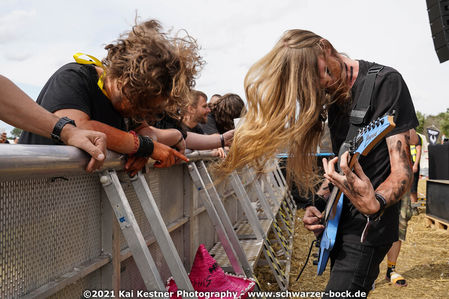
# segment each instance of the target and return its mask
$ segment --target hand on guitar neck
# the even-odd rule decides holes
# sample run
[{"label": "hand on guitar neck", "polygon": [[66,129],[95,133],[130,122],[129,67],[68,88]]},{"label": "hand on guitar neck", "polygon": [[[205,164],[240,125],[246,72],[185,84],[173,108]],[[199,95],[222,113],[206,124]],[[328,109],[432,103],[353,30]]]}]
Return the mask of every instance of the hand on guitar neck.
[{"label": "hand on guitar neck", "polygon": [[380,206],[379,202],[375,198],[375,192],[370,180],[365,174],[356,157],[350,157],[349,152],[345,152],[341,157],[340,164],[341,173],[338,173],[335,168],[338,159],[337,157],[329,161],[323,158],[323,165],[325,172],[325,178],[327,179],[346,195],[351,202],[358,211],[366,215],[374,214],[379,210]]}]

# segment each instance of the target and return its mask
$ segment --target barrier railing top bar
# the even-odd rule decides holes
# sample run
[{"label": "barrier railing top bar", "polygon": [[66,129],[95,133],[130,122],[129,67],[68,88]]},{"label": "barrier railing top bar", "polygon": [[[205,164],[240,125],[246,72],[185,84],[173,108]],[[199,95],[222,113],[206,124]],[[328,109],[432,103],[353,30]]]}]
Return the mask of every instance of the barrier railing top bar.
[{"label": "barrier railing top bar", "polygon": [[[26,145],[22,144],[14,145],[0,144],[0,177],[5,176],[20,176],[33,174],[34,175],[57,174],[78,174],[83,172],[90,158],[88,154],[72,146],[54,145]],[[111,151],[108,151],[106,160],[102,169],[107,169],[124,170],[125,156]],[[196,151],[185,154],[192,161],[215,158],[210,151]]]}]

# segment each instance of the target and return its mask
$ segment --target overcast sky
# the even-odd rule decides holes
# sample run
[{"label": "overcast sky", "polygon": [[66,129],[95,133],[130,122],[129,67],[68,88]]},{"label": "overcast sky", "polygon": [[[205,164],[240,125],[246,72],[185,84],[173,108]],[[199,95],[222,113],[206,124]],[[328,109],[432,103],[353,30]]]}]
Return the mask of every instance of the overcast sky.
[{"label": "overcast sky", "polygon": [[[353,58],[373,61],[391,66],[399,70],[408,84],[416,109],[426,114],[436,114],[448,109],[449,80],[449,61],[440,65],[433,46],[425,0],[267,0],[190,0],[110,0],[106,1],[20,0],[0,0],[0,73],[10,78],[35,100],[46,80],[60,67],[73,60],[72,55],[77,52],[89,53],[100,58],[105,56],[104,45],[114,40],[133,25],[136,12],[143,19],[155,18],[161,22],[165,29],[184,29],[197,40],[201,47],[201,54],[207,63],[197,81],[197,88],[208,94],[234,92],[244,98],[243,79],[249,67],[271,49],[285,30],[295,28],[308,29],[330,40],[338,51],[344,52]],[[0,129],[6,127],[4,123],[0,123]]]}]

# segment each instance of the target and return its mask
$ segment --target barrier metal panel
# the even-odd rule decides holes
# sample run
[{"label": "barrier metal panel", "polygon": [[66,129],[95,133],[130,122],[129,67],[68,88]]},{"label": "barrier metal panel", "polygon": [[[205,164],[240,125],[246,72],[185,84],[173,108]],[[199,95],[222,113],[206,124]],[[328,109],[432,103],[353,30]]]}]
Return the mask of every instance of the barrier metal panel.
[{"label": "barrier metal panel", "polygon": [[18,297],[55,279],[67,272],[71,271],[82,262],[101,255],[100,196],[100,186],[96,175],[89,175],[83,174],[78,176],[53,177],[49,176],[16,179],[11,177],[0,176],[0,298]]},{"label": "barrier metal panel", "polygon": [[[84,289],[100,289],[112,286],[112,270],[118,278],[117,282],[120,289],[145,289],[137,267],[124,241],[120,243],[115,259],[120,261],[118,269],[111,270],[112,253],[110,243],[113,231],[111,225],[105,226],[104,218],[113,217],[109,209],[105,208],[104,194],[97,174],[86,174],[84,168],[88,160],[87,155],[76,148],[65,146],[42,146],[13,145],[0,147],[0,298],[15,298],[33,294],[39,297],[62,298],[80,298]],[[170,227],[170,234],[186,269],[190,269],[196,250],[202,242],[209,250],[217,240],[214,229],[207,214],[198,197],[198,192],[192,185],[185,165],[179,165],[166,169],[149,169],[145,176],[165,223]],[[161,276],[164,281],[171,275],[165,262],[127,175],[123,171],[123,158],[109,151],[104,169],[114,169],[118,172],[120,181]],[[234,226],[243,218],[244,214],[234,194],[229,194],[230,198],[223,201]],[[221,195],[233,190],[228,182],[218,188]],[[87,265],[82,275],[69,276],[77,272],[81,265]],[[208,159],[207,155],[191,155],[189,159]]]}]

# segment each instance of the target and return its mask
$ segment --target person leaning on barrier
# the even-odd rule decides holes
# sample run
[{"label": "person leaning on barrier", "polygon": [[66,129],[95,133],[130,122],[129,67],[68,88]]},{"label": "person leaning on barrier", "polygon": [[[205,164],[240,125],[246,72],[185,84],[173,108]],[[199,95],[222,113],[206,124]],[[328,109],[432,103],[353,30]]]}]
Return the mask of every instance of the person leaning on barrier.
[{"label": "person leaning on barrier", "polygon": [[[182,124],[182,116],[178,115],[173,116],[166,114],[161,120],[155,122],[154,126],[162,131],[167,131],[170,129],[176,130],[179,134],[170,134],[171,136],[169,140],[167,137],[167,145],[178,148],[181,147],[187,148],[191,150],[212,150],[220,148],[229,147],[232,143],[234,133],[234,129],[219,135],[205,135],[192,132],[188,132]],[[225,156],[223,150],[218,150],[212,153],[219,157]],[[179,140],[176,136],[179,136]]]},{"label": "person leaning on barrier", "polygon": [[227,131],[235,129],[234,122],[234,118],[240,118],[244,110],[245,105],[242,99],[236,94],[228,93],[218,99],[215,103],[211,105],[211,110],[207,117],[206,123],[200,125],[204,132],[209,135],[212,134],[222,134]]},{"label": "person leaning on barrier", "polygon": [[[0,75],[0,110],[0,119],[14,126],[40,135],[49,138],[54,131],[55,125],[59,123],[61,119],[57,116],[47,111],[38,105],[13,83],[5,77]],[[92,156],[86,168],[88,172],[98,169],[102,166],[106,156],[106,136],[102,133],[89,130],[80,129],[67,122],[60,131],[59,138],[63,143],[77,147],[85,151]]]},{"label": "person leaning on barrier", "polygon": [[[133,26],[131,30],[112,43],[105,46],[108,55],[101,62],[93,56],[88,56],[91,60],[83,59],[84,54],[78,53],[74,55],[76,63],[69,63],[61,67],[48,81],[39,95],[37,102],[46,109],[61,117],[65,116],[73,119],[80,128],[93,129],[107,134],[107,149],[129,155],[124,168],[133,176],[147,163],[149,157],[156,160],[155,167],[169,167],[179,159],[188,161],[186,157],[168,146],[157,141],[157,135],[144,121],[152,121],[171,106],[184,106],[184,100],[195,83],[194,79],[203,64],[195,40],[187,34],[185,37],[171,37],[161,31],[161,26],[157,20],[149,20]],[[34,135],[28,132],[23,132],[20,143],[43,144],[52,144],[51,140]]]},{"label": "person leaning on barrier", "polygon": [[212,105],[216,103],[221,96],[220,94],[215,94],[211,96],[208,103],[210,109],[212,106]]},{"label": "person leaning on barrier", "polygon": [[[201,91],[193,90],[191,94],[188,106],[184,115],[182,118],[182,127],[187,133],[187,137],[189,141],[187,146],[191,149],[197,149],[199,143],[203,142],[214,138],[207,137],[202,129],[201,125],[206,124],[210,111],[209,107],[207,103],[207,95]],[[221,158],[225,157],[225,145],[221,144],[221,138],[224,142],[224,136],[220,136],[220,143],[217,147],[214,141],[209,149],[212,150],[212,155],[217,156]]]},{"label": "person leaning on barrier", "polygon": [[207,95],[200,91],[196,90],[192,90],[187,108],[182,119],[182,124],[184,128],[187,132],[191,132],[201,134],[205,134],[200,125],[206,123],[209,114],[211,110],[207,104]]},{"label": "person leaning on barrier", "polygon": [[[376,78],[370,106],[365,119],[367,123],[395,110],[395,127],[368,154],[355,162],[354,171],[348,166],[349,151],[329,161],[323,158],[324,177],[344,193],[343,210],[334,247],[330,254],[331,269],[326,291],[341,292],[349,291],[354,295],[358,294],[365,299],[379,273],[379,265],[392,245],[398,238],[398,202],[411,184],[412,174],[409,159],[409,129],[416,127],[418,123],[409,91],[401,75],[392,68],[361,60],[354,60],[337,52],[329,41],[308,30],[295,29],[286,31],[270,52],[251,67],[245,78],[245,88],[248,107],[244,122],[235,132],[233,144],[227,157],[218,167],[219,175],[224,176],[247,164],[262,172],[266,161],[273,157],[281,149],[286,149],[289,156],[287,170],[304,194],[315,193],[316,187],[322,179],[319,175],[315,154],[327,116],[334,153],[338,153],[340,146],[345,140],[350,124],[349,114],[359,98],[369,70],[375,65],[380,71]],[[325,227],[320,223],[323,215],[316,207],[311,206],[306,209],[303,219],[306,228],[319,236]],[[334,168],[339,161],[342,172],[338,173]],[[365,227],[369,227],[367,235],[363,234]]]}]

